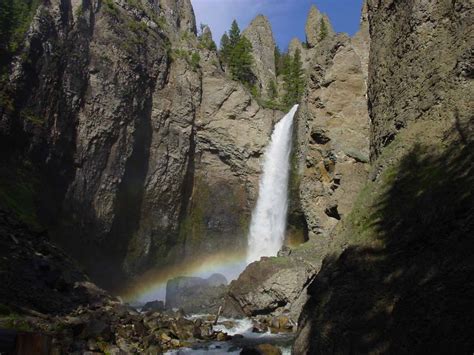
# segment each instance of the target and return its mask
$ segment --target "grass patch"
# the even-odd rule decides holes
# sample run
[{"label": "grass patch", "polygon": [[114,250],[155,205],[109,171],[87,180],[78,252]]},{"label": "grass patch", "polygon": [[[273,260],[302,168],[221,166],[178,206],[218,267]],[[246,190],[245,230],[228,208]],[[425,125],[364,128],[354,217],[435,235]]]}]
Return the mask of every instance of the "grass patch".
[{"label": "grass patch", "polygon": [[38,181],[31,165],[27,162],[23,162],[18,168],[0,167],[0,202],[15,213],[22,221],[35,228],[40,228],[36,212],[36,205],[35,201],[36,197],[36,189],[38,185]]}]

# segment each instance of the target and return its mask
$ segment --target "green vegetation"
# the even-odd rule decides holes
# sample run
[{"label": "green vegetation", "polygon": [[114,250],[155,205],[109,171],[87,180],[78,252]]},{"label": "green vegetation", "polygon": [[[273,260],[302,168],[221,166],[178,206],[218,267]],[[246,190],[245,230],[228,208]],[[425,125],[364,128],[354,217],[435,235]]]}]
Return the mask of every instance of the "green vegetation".
[{"label": "green vegetation", "polygon": [[[10,164],[13,166],[4,166],[0,168],[0,203],[12,211],[24,222],[33,227],[39,227],[39,224],[36,213],[36,206],[35,202],[36,194],[36,189],[38,182],[35,176],[36,176],[31,165],[28,161],[24,161],[16,164]],[[13,169],[14,165],[20,165]]]},{"label": "green vegetation", "polygon": [[323,19],[325,18],[321,18],[320,24],[320,28],[319,39],[321,41],[325,39],[327,37],[328,33],[328,28],[325,20]]},{"label": "green vegetation", "polygon": [[106,13],[114,17],[118,17],[119,15],[120,14],[118,9],[113,0],[104,0],[103,3],[105,5],[103,8],[105,13]]},{"label": "green vegetation", "polygon": [[0,74],[4,74],[6,65],[10,62],[12,57],[20,48],[27,30],[31,22],[35,12],[40,2],[39,0],[0,0]]},{"label": "green vegetation", "polygon": [[200,67],[200,62],[201,58],[198,52],[194,52],[190,50],[182,49],[176,49],[172,51],[171,56],[172,60],[181,59],[183,59],[191,66],[192,70],[196,72]]},{"label": "green vegetation", "polygon": [[304,72],[302,68],[301,54],[298,48],[295,52],[294,56],[288,56],[284,63],[284,67],[283,71],[284,81],[285,96],[283,98],[283,105],[288,109],[292,106],[300,101],[302,97],[304,89]]},{"label": "green vegetation", "polygon": [[190,64],[193,71],[197,71],[200,66],[200,60],[201,60],[200,56],[198,52],[193,52],[188,63]]},{"label": "green vegetation", "polygon": [[0,317],[0,327],[2,328],[9,329],[13,329],[19,331],[30,331],[34,329],[31,326],[23,317],[19,315],[14,313],[10,313],[10,314],[4,317]]},{"label": "green vegetation", "polygon": [[217,51],[217,47],[215,43],[212,38],[212,36],[210,32],[205,32],[207,25],[201,23],[200,28],[200,33],[198,36],[199,44],[200,48],[204,48],[213,51]]},{"label": "green vegetation", "polygon": [[229,68],[233,79],[242,83],[252,91],[255,93],[254,83],[255,85],[255,76],[252,71],[253,58],[251,54],[252,49],[252,45],[246,37],[241,35],[239,27],[236,21],[234,20],[229,31],[229,34],[225,33],[221,40],[220,57],[223,63],[225,63]]},{"label": "green vegetation", "polygon": [[279,76],[283,74],[284,74],[285,68],[287,64],[289,57],[288,53],[281,53],[281,52],[278,46],[276,46],[275,49],[275,57],[276,75]]}]

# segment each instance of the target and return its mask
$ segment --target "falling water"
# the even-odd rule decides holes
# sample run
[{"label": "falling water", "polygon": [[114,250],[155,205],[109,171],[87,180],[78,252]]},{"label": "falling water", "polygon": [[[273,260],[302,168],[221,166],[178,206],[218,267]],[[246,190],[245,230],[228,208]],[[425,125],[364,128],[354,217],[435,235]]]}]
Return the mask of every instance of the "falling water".
[{"label": "falling water", "polygon": [[286,221],[288,204],[289,159],[292,143],[292,134],[293,118],[299,105],[295,105],[286,116],[281,119],[276,125],[271,137],[271,141],[265,152],[263,170],[263,174],[260,181],[259,194],[256,206],[252,213],[250,228],[248,239],[247,262],[248,263],[258,260],[263,256],[275,256],[278,252],[283,244],[286,225]]}]

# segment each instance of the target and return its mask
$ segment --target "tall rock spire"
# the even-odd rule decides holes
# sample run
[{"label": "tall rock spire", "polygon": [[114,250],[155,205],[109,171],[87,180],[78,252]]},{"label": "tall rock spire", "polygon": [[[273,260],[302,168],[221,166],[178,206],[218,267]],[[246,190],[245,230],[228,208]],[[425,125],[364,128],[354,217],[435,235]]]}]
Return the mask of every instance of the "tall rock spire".
[{"label": "tall rock spire", "polygon": [[268,96],[268,87],[272,81],[276,81],[275,56],[275,43],[271,26],[269,21],[264,15],[258,15],[250,24],[248,28],[243,31],[243,35],[251,42],[253,48],[252,51],[252,55],[254,60],[253,69],[255,76],[257,77],[258,85],[264,97]]},{"label": "tall rock spire", "polygon": [[196,21],[194,11],[190,0],[160,0],[159,2],[161,10],[164,16],[168,19],[170,19],[174,30],[179,31],[187,31],[195,34],[197,33],[196,26]]},{"label": "tall rock spire", "polygon": [[334,36],[335,34],[329,19],[327,15],[322,13],[317,9],[315,5],[312,5],[309,12],[307,19],[305,28],[307,44],[311,48],[316,46],[318,42],[319,42],[330,36]]}]

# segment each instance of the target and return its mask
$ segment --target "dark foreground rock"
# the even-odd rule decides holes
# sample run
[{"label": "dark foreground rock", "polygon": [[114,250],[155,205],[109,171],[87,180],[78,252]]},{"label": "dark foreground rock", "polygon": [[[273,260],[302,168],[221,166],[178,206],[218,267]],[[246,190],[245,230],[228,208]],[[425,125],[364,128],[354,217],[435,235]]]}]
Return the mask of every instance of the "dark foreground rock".
[{"label": "dark foreground rock", "polygon": [[216,313],[223,304],[223,300],[227,290],[227,280],[222,274],[212,274],[209,278],[205,279],[198,277],[179,277],[172,279],[167,282],[166,293],[166,307],[169,309],[178,308],[182,309],[187,313],[196,313],[200,314],[207,313]]},{"label": "dark foreground rock", "polygon": [[47,233],[34,231],[12,214],[0,208],[0,305],[16,311],[32,310],[55,315],[68,313],[80,305],[95,304],[112,298],[105,292],[90,282],[88,278],[76,264],[60,249],[50,242]]}]

